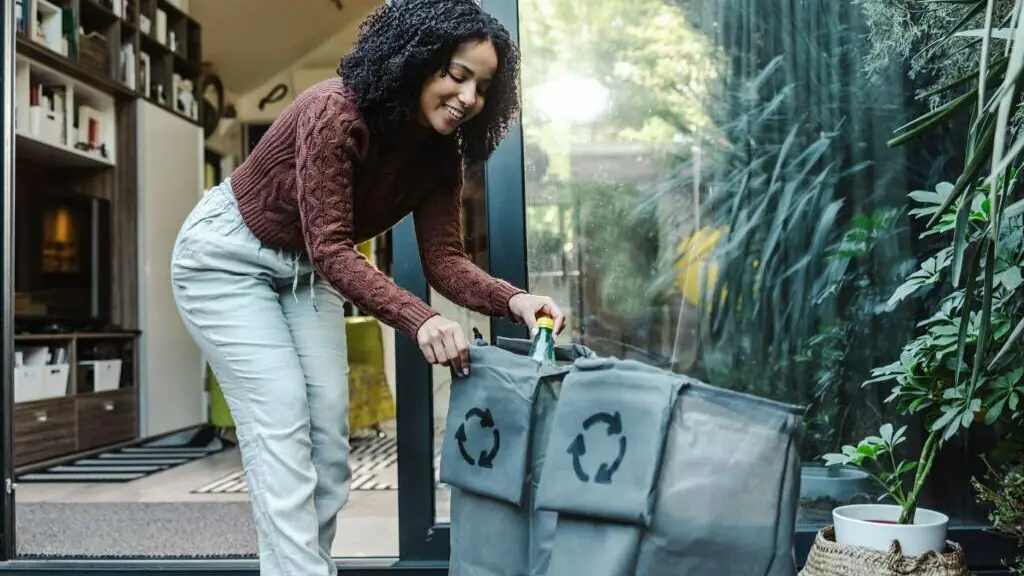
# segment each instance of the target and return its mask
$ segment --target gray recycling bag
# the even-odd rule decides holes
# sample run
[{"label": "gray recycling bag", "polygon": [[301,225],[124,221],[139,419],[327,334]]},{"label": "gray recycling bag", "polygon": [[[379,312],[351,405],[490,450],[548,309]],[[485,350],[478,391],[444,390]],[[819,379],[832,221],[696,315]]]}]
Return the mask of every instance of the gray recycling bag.
[{"label": "gray recycling bag", "polygon": [[641,539],[636,572],[638,576],[675,576],[681,574],[713,574],[717,576],[792,576],[797,572],[793,548],[799,490],[801,408],[713,387],[687,378],[668,431],[652,521]]},{"label": "gray recycling bag", "polygon": [[[799,487],[799,432],[803,409],[711,386],[637,362],[596,357],[583,346],[557,347],[556,358],[572,365],[543,369],[526,357],[529,341],[499,339],[498,347],[477,346],[471,349],[472,376],[453,382],[441,464],[441,479],[452,486],[450,576],[653,576],[714,574],[718,576],[789,576],[796,573],[793,545]],[[492,427],[476,423],[489,407]],[[510,418],[526,418],[525,424],[508,422]]]},{"label": "gray recycling bag", "polygon": [[449,572],[450,576],[543,576],[547,574],[558,514],[550,511],[535,510],[533,504],[542,468],[550,423],[554,411],[559,378],[550,379],[544,379],[538,387],[533,417],[535,426],[532,434],[530,450],[531,459],[522,503],[519,507],[452,486],[450,508],[450,535],[451,557]]},{"label": "gray recycling bag", "polygon": [[642,531],[651,521],[655,488],[668,426],[682,383],[678,375],[649,368],[637,362],[608,359],[579,360],[565,379],[548,447],[546,468],[537,496],[537,508],[559,512],[548,574],[552,576],[574,576],[581,573],[598,573],[609,576],[631,576],[635,570],[635,561]]},{"label": "gray recycling bag", "polygon": [[529,443],[534,398],[541,374],[541,367],[527,358],[515,355],[495,347],[484,346],[471,349],[469,377],[452,379],[445,440],[441,450],[440,480],[450,485],[517,506],[521,505]]},{"label": "gray recycling bag", "polygon": [[[440,462],[440,480],[451,487],[450,520],[450,576],[543,576],[547,573],[557,514],[549,511],[534,510],[533,503],[544,461],[550,427],[562,381],[570,366],[542,367],[526,356],[530,341],[501,339],[498,346],[477,345],[470,348],[471,376],[453,379]],[[587,348],[578,345],[556,346],[556,360],[567,362],[593,355]]]},{"label": "gray recycling bag", "polygon": [[546,470],[537,495],[537,507],[570,515],[582,516],[644,527],[650,522],[654,489],[669,421],[682,382],[676,374],[639,368],[638,362],[595,359],[577,362],[565,379],[547,450]]}]

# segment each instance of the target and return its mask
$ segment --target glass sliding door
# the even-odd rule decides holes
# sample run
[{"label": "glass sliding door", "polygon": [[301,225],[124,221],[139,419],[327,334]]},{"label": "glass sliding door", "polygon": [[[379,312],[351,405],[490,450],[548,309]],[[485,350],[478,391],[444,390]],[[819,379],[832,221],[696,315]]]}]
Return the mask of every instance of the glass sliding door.
[{"label": "glass sliding door", "polygon": [[[831,522],[831,508],[844,503],[873,501],[879,494],[871,478],[849,469],[836,479],[821,467],[821,455],[861,439],[896,417],[885,400],[891,386],[865,385],[873,368],[890,364],[915,331],[930,301],[893,310],[885,304],[910,271],[936,250],[919,238],[921,221],[909,215],[909,193],[957,178],[960,163],[954,144],[964,133],[892,147],[886,145],[895,130],[928,109],[911,97],[927,85],[875,47],[859,2],[764,0],[518,0],[519,29],[523,58],[523,173],[492,176],[524,182],[528,273],[531,291],[553,296],[571,317],[563,337],[606,354],[676,370],[718,386],[811,407],[806,420],[799,515],[801,559],[818,527]],[[1000,552],[979,528],[985,519],[967,482],[981,470],[977,450],[992,440],[974,436],[971,453],[958,441],[946,449],[921,504],[944,511],[954,518],[951,537],[963,543],[978,568],[998,567]],[[920,433],[907,441],[920,447]]]}]

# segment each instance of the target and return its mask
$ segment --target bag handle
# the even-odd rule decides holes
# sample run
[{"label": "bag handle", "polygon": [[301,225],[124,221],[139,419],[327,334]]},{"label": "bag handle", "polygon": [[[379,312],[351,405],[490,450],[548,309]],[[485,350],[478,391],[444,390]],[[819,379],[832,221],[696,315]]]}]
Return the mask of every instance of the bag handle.
[{"label": "bag handle", "polygon": [[[569,344],[565,345],[556,345],[554,351],[556,361],[573,362],[579,359],[590,359],[599,357],[595,352],[582,344]],[[533,340],[525,339],[502,337],[497,338],[497,348],[521,355],[528,355]],[[477,328],[473,326],[472,330],[476,346],[487,346],[488,343]]]},{"label": "bag handle", "polygon": [[[597,354],[592,350],[587,347],[580,344],[566,344],[554,346],[555,359],[558,361],[569,362],[573,362],[579,359],[590,358],[596,358]],[[526,339],[498,337],[497,342],[497,347],[510,352],[521,355],[528,355],[533,341]]]}]

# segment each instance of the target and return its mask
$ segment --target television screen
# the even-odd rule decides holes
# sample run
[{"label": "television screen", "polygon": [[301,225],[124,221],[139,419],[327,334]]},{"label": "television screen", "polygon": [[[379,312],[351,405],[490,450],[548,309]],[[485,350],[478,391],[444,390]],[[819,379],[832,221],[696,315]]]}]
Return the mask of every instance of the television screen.
[{"label": "television screen", "polygon": [[15,237],[16,316],[57,320],[91,320],[106,321],[109,315],[110,271],[110,210],[108,201],[77,194],[42,193],[38,191],[17,198]]}]

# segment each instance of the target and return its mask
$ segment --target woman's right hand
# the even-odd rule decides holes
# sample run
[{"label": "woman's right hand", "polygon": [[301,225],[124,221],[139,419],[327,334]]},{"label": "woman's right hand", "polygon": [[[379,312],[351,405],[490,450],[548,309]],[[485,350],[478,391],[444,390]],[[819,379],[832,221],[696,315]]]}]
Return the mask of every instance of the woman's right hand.
[{"label": "woman's right hand", "polygon": [[428,363],[450,366],[459,374],[463,376],[469,376],[469,347],[461,326],[457,323],[438,315],[430,318],[419,329],[417,335],[417,342]]}]

